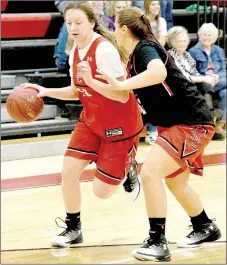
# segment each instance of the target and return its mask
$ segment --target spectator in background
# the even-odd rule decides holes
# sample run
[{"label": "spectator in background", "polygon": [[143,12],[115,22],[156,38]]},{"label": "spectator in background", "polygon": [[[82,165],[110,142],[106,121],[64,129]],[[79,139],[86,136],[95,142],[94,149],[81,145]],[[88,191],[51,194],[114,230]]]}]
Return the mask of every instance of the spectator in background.
[{"label": "spectator in background", "polygon": [[105,14],[104,12],[105,2],[107,1],[90,1],[90,3],[92,6],[97,16],[100,21],[100,23],[106,27],[108,27],[108,19]]},{"label": "spectator in background", "polygon": [[160,7],[160,3],[159,1],[147,0],[149,1],[144,1],[144,7],[146,15],[148,16],[151,22],[151,25],[152,31],[155,36],[161,45],[164,47],[166,43],[167,35],[167,24],[165,20],[165,19],[160,16],[161,12]]},{"label": "spectator in background", "polygon": [[[55,62],[56,66],[60,72],[67,73],[68,73],[69,69],[68,58],[69,58],[65,51],[68,39],[68,33],[67,31],[65,22],[64,22],[60,30],[55,48],[54,54]],[[70,1],[61,0],[59,1],[55,1],[55,5],[62,15],[65,7],[69,2]]]},{"label": "spectator in background", "polygon": [[132,0],[132,6],[138,7],[139,8],[143,11],[145,11],[144,8],[144,1],[139,0],[139,1],[134,0],[133,2]]},{"label": "spectator in background", "polygon": [[172,14],[173,4],[173,0],[160,0],[161,10],[161,16],[166,20],[167,24],[167,28],[168,30],[173,27],[173,18]]},{"label": "spectator in background", "polygon": [[215,79],[214,92],[218,94],[220,98],[219,108],[222,110],[222,115],[216,124],[216,133],[225,136],[226,134],[224,128],[226,124],[226,72],[225,57],[224,50],[218,46],[214,44],[218,37],[218,30],[214,24],[210,23],[204,23],[200,28],[198,32],[199,42],[193,47],[189,51],[192,56],[196,61],[196,66],[199,73],[203,75],[209,75],[216,78]]},{"label": "spectator in background", "polygon": [[178,67],[182,72],[187,79],[192,82],[197,84],[198,90],[203,94],[210,109],[214,113],[219,114],[220,117],[220,112],[215,111],[214,109],[212,96],[213,96],[215,82],[215,76],[207,75],[202,75],[197,71],[196,66],[196,61],[192,57],[189,52],[186,51],[190,42],[189,35],[187,29],[181,26],[175,26],[168,31],[168,37],[167,42],[170,49],[168,52],[174,58],[175,62]]},{"label": "spectator in background", "polygon": [[126,1],[127,7],[128,7],[132,6],[132,1]]},{"label": "spectator in background", "polygon": [[115,29],[115,21],[116,17],[119,12],[127,7],[128,7],[128,3],[127,2],[129,1],[111,1],[108,6],[108,15],[109,19],[108,28],[110,31],[114,31]]}]

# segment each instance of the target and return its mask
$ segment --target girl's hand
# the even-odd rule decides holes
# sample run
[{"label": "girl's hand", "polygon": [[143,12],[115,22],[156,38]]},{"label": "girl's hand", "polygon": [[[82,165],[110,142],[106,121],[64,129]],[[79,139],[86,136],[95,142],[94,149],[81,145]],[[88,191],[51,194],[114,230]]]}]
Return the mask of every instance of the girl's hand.
[{"label": "girl's hand", "polygon": [[47,89],[44,87],[40,86],[36,84],[28,83],[24,83],[19,86],[25,89],[28,88],[33,88],[39,92],[37,96],[38,98],[47,96],[48,89]]},{"label": "girl's hand", "polygon": [[123,88],[122,81],[119,81],[115,78],[107,74],[102,71],[97,69],[98,75],[96,75],[96,79],[97,78],[107,81],[111,86],[110,90],[126,90]]},{"label": "girl's hand", "polygon": [[81,74],[85,83],[89,86],[92,87],[93,81],[94,81],[91,70],[89,63],[87,61],[83,61],[77,65],[78,69],[78,70]]}]

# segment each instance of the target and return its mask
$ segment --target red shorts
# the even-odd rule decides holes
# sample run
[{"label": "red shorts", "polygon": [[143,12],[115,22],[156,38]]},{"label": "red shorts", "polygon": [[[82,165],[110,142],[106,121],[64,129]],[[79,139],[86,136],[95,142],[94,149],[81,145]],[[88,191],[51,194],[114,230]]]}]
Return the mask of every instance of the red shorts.
[{"label": "red shorts", "polygon": [[214,134],[215,130],[212,125],[195,125],[193,126],[179,125],[168,128],[157,127],[159,136],[156,142],[158,144],[179,164],[181,168],[170,175],[165,177],[174,177],[183,172],[188,168],[190,169],[191,173],[202,176],[203,174],[203,157],[204,149],[208,144],[212,138]]},{"label": "red shorts", "polygon": [[101,138],[95,134],[82,122],[78,122],[72,136],[64,156],[76,157],[75,158],[84,160],[88,160],[96,162],[97,168],[95,176],[102,181],[109,184],[115,185],[119,185],[126,175],[130,169],[131,165],[135,159],[137,147],[139,143],[139,135],[129,139],[116,142],[108,142]]}]

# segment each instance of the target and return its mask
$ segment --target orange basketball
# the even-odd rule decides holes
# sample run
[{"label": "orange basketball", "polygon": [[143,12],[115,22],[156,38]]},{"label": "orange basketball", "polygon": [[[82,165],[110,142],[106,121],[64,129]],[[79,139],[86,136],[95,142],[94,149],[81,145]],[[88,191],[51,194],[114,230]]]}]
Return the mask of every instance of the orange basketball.
[{"label": "orange basketball", "polygon": [[15,87],[10,93],[7,99],[6,103],[6,107],[9,114],[12,118],[13,119],[18,122],[27,123],[31,122],[37,119],[43,109],[44,103],[42,98],[37,98],[38,91],[37,90],[33,88],[29,88]]}]

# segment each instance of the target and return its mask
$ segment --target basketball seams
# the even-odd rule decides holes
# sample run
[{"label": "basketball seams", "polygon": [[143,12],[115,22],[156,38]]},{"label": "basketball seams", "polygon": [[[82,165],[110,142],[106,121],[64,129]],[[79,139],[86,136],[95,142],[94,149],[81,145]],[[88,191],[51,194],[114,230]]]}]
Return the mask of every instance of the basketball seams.
[{"label": "basketball seams", "polygon": [[[26,101],[26,99],[22,97],[18,96],[15,92],[11,95],[14,97],[16,97],[22,100],[27,102],[28,103],[29,103],[29,106],[32,107],[33,107],[32,109],[35,111],[37,111],[37,109],[34,109],[34,106],[35,108],[34,104],[30,104],[32,103]],[[41,106],[39,107],[43,107],[44,103],[43,104],[43,100],[41,100],[38,98],[36,99],[40,100],[41,104],[42,105],[38,105],[38,103],[35,104],[36,105]]]},{"label": "basketball seams", "polygon": [[33,111],[37,112],[37,107],[40,106],[40,108],[44,108],[43,107],[44,104],[36,106],[38,105],[36,104],[30,104],[32,103],[25,101],[27,100],[23,98],[16,95],[11,95],[15,98],[17,98],[27,103],[29,106]]},{"label": "basketball seams", "polygon": [[[31,122],[37,119],[41,112],[42,112],[44,105],[43,99],[41,98],[37,98],[37,90],[31,88],[27,90],[28,91],[21,89],[16,89],[12,90],[7,99],[6,103],[6,107],[8,112],[13,119],[18,122]],[[37,99],[33,102],[28,101],[27,99],[30,95],[36,98]],[[32,114],[31,116],[27,114]]]},{"label": "basketball seams", "polygon": [[[27,113],[25,113],[21,110],[19,105],[18,102],[14,101],[14,102],[16,105],[21,114],[28,122],[32,121],[32,119],[27,115],[25,114]],[[26,116],[25,117],[25,115],[26,115]]]},{"label": "basketball seams", "polygon": [[[21,110],[16,101],[12,99],[10,99],[11,103],[10,106],[10,110],[9,114],[11,114],[10,116],[17,121],[19,121],[15,119],[15,117],[18,118],[18,116],[21,116],[25,119],[22,120],[20,117],[20,122],[28,122],[32,121],[28,119],[30,117],[25,116],[25,115]],[[17,108],[15,112],[15,109],[12,113],[11,109],[11,105],[12,105],[15,104]],[[18,115],[17,111],[18,112],[20,112],[20,115]]]}]

